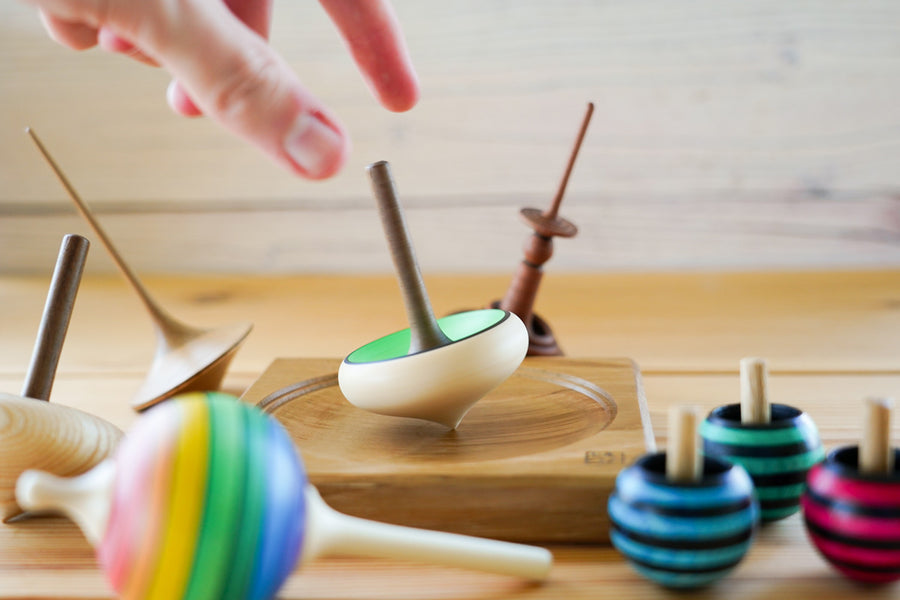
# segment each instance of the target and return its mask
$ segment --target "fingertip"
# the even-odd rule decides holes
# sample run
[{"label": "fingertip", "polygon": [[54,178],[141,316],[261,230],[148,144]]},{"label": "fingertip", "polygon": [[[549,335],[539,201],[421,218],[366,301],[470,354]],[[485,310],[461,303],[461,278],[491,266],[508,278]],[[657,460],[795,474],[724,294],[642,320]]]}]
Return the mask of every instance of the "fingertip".
[{"label": "fingertip", "polygon": [[390,3],[385,0],[372,0],[368,2],[358,2],[351,0],[320,0],[323,6],[339,29],[373,95],[384,108],[396,112],[408,111],[417,103],[419,96],[419,84],[397,18]]},{"label": "fingertip", "polygon": [[92,26],[77,22],[73,22],[58,18],[49,13],[41,10],[39,16],[42,23],[51,39],[60,44],[75,50],[85,50],[96,46],[98,42],[98,30]]},{"label": "fingertip", "polygon": [[111,52],[124,54],[132,52],[136,49],[133,44],[117,35],[113,31],[106,27],[101,27],[98,32],[98,44],[101,49]]},{"label": "fingertip", "polygon": [[327,179],[337,174],[346,162],[350,152],[349,138],[339,123],[318,110],[300,112],[284,137],[283,149],[294,172],[308,179],[315,180]]},{"label": "fingertip", "polygon": [[380,101],[385,108],[393,112],[404,112],[410,110],[417,104],[420,97],[420,88],[417,79],[413,78],[400,85],[381,94]]},{"label": "fingertip", "polygon": [[176,80],[172,80],[167,87],[166,95],[167,101],[171,109],[178,114],[187,117],[197,117],[202,116],[202,112],[191,99],[183,88]]}]

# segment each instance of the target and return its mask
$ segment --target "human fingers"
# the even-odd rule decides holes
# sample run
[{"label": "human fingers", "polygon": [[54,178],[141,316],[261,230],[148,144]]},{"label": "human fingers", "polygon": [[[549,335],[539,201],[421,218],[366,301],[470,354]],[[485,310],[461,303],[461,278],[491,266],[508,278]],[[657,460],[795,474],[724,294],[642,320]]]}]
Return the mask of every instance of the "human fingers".
[{"label": "human fingers", "polygon": [[107,51],[121,54],[138,61],[151,66],[159,66],[158,62],[148,56],[130,42],[119,36],[109,28],[101,27],[98,32],[97,38],[98,44],[101,48]]},{"label": "human fingers", "polygon": [[196,105],[178,81],[174,79],[168,85],[166,94],[167,102],[172,110],[181,115],[187,117],[198,117],[203,115],[202,111]]},{"label": "human fingers", "polygon": [[60,44],[76,50],[85,50],[98,44],[98,32],[97,28],[79,22],[66,20],[43,10],[39,11],[40,18],[51,39]]},{"label": "human fingers", "polygon": [[[271,21],[271,0],[225,0],[225,4],[234,15],[262,37],[268,40]],[[191,99],[187,93],[177,80],[173,80],[167,90],[167,100],[171,108],[176,112],[184,116],[191,117],[201,116],[202,112]]]},{"label": "human fingers", "polygon": [[99,45],[102,49],[112,52],[123,54],[141,62],[155,66],[159,66],[154,60],[147,56],[128,41],[121,38],[107,28],[94,26],[83,22],[71,20],[56,16],[44,9],[39,9],[40,19],[53,40],[65,46],[78,50],[87,49]]},{"label": "human fingers", "polygon": [[321,4],[338,28],[370,89],[383,106],[393,111],[404,111],[413,107],[419,98],[419,85],[396,17],[390,4],[385,0],[371,0],[363,2],[356,0],[320,0]]},{"label": "human fingers", "polygon": [[264,39],[268,39],[271,21],[271,8],[272,4],[271,0],[225,0],[225,4],[234,15]]},{"label": "human fingers", "polygon": [[104,27],[136,46],[170,72],[202,112],[232,132],[255,145],[279,162],[300,175],[316,179],[329,177],[338,171],[349,153],[349,142],[341,124],[299,81],[291,69],[261,36],[235,17],[223,3],[204,0],[182,0],[175,2],[92,0],[28,0],[64,20],[83,23],[98,29]]},{"label": "human fingers", "polygon": [[291,69],[263,38],[232,15],[224,5],[216,2],[185,2],[179,14],[163,13],[136,29],[137,37],[131,38],[140,47],[159,60],[174,76],[189,97],[203,113],[257,146],[299,174],[316,179],[328,177],[336,173],[345,160],[349,150],[349,143],[341,125],[313,95],[303,87]]}]

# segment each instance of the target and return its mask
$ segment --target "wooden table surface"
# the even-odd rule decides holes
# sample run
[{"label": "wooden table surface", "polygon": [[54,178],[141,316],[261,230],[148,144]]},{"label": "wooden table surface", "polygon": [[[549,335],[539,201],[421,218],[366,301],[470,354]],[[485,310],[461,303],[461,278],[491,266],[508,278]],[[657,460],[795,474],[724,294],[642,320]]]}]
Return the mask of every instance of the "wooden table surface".
[{"label": "wooden table surface", "polygon": [[[633,357],[641,367],[657,443],[666,444],[665,418],[669,405],[691,403],[706,409],[738,400],[738,359],[758,355],[769,360],[771,400],[804,408],[818,424],[827,449],[852,441],[862,428],[856,407],[866,395],[900,395],[900,271],[859,272],[636,274],[548,274],[539,298],[539,311],[553,326],[569,357]],[[637,576],[611,547],[551,547],[557,561],[548,581],[537,586],[506,577],[370,559],[328,559],[315,562],[292,576],[281,593],[284,598],[621,598],[777,598],[897,598],[900,587],[861,588],[838,577],[808,544],[798,515],[763,528],[747,558],[730,577],[705,590],[683,595],[665,591]],[[256,327],[236,358],[225,383],[225,390],[240,394],[275,357],[339,357],[368,340],[403,326],[404,317],[396,282],[389,276],[344,277],[299,276],[254,278],[144,277],[154,296],[175,315],[192,324],[210,326],[240,320],[252,320]],[[127,401],[143,379],[154,346],[150,322],[121,278],[88,275],[82,284],[51,400],[99,414],[125,428],[135,419]],[[61,519],[39,519],[0,528],[0,597],[108,598],[112,595],[96,565],[92,551],[75,527]],[[0,389],[17,394],[23,381],[50,277],[0,277]],[[451,276],[425,277],[437,313],[476,306],[503,294],[508,276]],[[893,427],[895,441],[900,435],[899,417]]]}]

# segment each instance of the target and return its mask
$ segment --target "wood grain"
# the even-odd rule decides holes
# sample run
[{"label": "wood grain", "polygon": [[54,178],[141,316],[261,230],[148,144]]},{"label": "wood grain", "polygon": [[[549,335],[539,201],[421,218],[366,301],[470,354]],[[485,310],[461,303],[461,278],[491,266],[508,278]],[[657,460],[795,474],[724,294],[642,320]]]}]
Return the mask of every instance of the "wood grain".
[{"label": "wood grain", "polygon": [[421,103],[409,113],[391,114],[376,105],[324,13],[315,3],[288,2],[277,8],[272,42],[308,86],[340,115],[353,137],[354,150],[343,173],[328,183],[301,182],[210,122],[175,117],[163,102],[168,76],[104,51],[71,52],[49,41],[30,5],[6,1],[0,12],[0,272],[36,272],[51,259],[48,243],[77,224],[50,175],[26,143],[24,125],[37,127],[92,204],[141,272],[386,272],[390,269],[366,187],[363,166],[385,158],[395,165],[412,230],[424,232],[416,242],[424,272],[511,270],[518,261],[523,230],[515,215],[521,206],[544,206],[553,198],[585,101],[594,100],[597,111],[569,185],[563,214],[581,227],[582,235],[559,245],[547,271],[690,267],[819,267],[900,264],[900,129],[898,28],[900,9],[895,2],[837,3],[763,1],[728,8],[712,1],[616,3],[571,0],[563,10],[539,0],[463,0],[449,4],[431,0],[394,0],[424,89]]},{"label": "wood grain", "polygon": [[[572,357],[622,356],[632,357],[644,372],[738,372],[740,358],[750,355],[765,356],[773,372],[900,372],[896,358],[900,353],[900,271],[852,272],[722,273],[546,274],[535,309],[551,324],[562,347]],[[336,276],[280,277],[145,277],[146,285],[175,315],[201,328],[239,320],[254,322],[254,330],[234,359],[232,370],[260,374],[275,357],[342,357],[363,344],[406,325],[401,299],[393,276],[340,277]],[[82,376],[145,373],[152,360],[155,340],[140,303],[120,278],[88,276],[81,288],[59,369]],[[39,277],[5,277],[0,288],[1,305],[0,370],[24,368],[43,302],[34,298],[46,293],[46,279]],[[425,281],[437,315],[480,306],[502,294],[509,282],[508,276],[426,276]]]},{"label": "wood grain", "polygon": [[379,521],[528,543],[593,543],[607,541],[609,525],[603,510],[619,470],[655,446],[636,366],[628,359],[591,360],[528,358],[508,380],[475,404],[455,431],[423,420],[381,416],[358,409],[346,401],[337,385],[334,360],[276,359],[241,398],[272,413],[286,427],[304,457],[308,476],[328,503],[341,512]]},{"label": "wood grain", "polygon": [[22,513],[15,499],[15,486],[19,475],[27,469],[39,469],[61,476],[71,476],[83,474],[112,455],[123,433],[112,424],[94,415],[68,407],[0,393],[0,502],[0,520],[6,520]]},{"label": "wood grain", "polygon": [[[895,271],[854,272],[547,275],[537,308],[553,324],[570,356],[631,355],[643,368],[643,385],[658,446],[668,444],[667,412],[673,404],[695,404],[705,411],[740,399],[739,359],[748,355],[766,356],[770,368],[768,388],[771,401],[802,407],[818,425],[826,450],[858,441],[862,431],[857,407],[864,396],[900,397],[898,294],[900,279]],[[402,306],[393,277],[203,277],[148,277],[145,282],[172,310],[198,324],[250,319],[257,324],[224,380],[227,389],[240,395],[276,356],[333,356],[333,366],[346,351],[404,323]],[[365,559],[335,559],[312,562],[290,578],[280,597],[287,599],[519,599],[598,598],[683,600],[684,594],[672,594],[642,579],[610,547],[554,545],[555,566],[546,585],[531,586],[510,578],[414,564]],[[125,429],[136,418],[127,401],[142,381],[153,351],[152,331],[132,293],[119,278],[88,274],[83,281],[54,389],[54,402],[99,415]],[[37,519],[0,529],[0,598],[111,598],[88,544],[74,526],[60,519]],[[828,567],[809,545],[800,518],[789,518],[761,529],[748,557],[726,581],[694,595],[701,598],[812,598],[832,600],[860,597],[861,590]],[[0,276],[0,390],[19,390],[47,286],[48,275],[39,277]],[[503,292],[508,276],[429,276],[425,280],[439,314]],[[897,585],[863,590],[866,600],[895,599]],[[900,420],[893,420],[891,438],[900,440]]]}]

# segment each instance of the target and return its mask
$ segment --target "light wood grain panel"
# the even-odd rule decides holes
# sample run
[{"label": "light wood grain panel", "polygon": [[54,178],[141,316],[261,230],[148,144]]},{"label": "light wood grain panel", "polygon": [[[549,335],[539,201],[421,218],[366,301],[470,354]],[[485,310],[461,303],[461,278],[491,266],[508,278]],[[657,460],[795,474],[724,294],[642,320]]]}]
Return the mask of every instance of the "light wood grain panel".
[{"label": "light wood grain panel", "polygon": [[[344,172],[332,181],[314,184],[294,178],[207,121],[178,119],[164,104],[165,74],[98,51],[72,53],[47,40],[31,7],[11,1],[0,6],[0,246],[0,271],[39,271],[57,234],[69,227],[67,202],[21,131],[27,123],[40,132],[102,216],[116,210],[117,238],[133,244],[142,264],[152,271],[387,271],[387,265],[373,258],[380,251],[362,166],[386,158],[396,165],[401,191],[419,209],[419,250],[436,270],[501,270],[517,257],[523,231],[511,213],[523,203],[544,204],[553,194],[586,99],[597,102],[597,112],[572,178],[565,211],[582,227],[582,236],[559,248],[553,268],[585,270],[711,266],[897,265],[900,261],[900,220],[897,203],[900,148],[900,8],[893,2],[841,3],[765,1],[726,7],[712,1],[613,3],[573,0],[562,9],[542,1],[467,0],[459,2],[396,0],[423,86],[423,101],[410,114],[391,114],[376,106],[323,13],[314,2],[278,3],[272,41],[309,85],[342,116],[353,136],[355,149]],[[322,234],[337,223],[341,234]]]},{"label": "light wood grain panel", "polygon": [[[745,356],[766,356],[773,372],[898,372],[900,313],[900,272],[894,271],[841,272],[746,273],[546,275],[535,310],[551,324],[564,351],[574,357],[628,356],[635,359],[643,371],[737,372],[739,359]],[[158,301],[176,316],[192,325],[208,327],[240,321],[251,321],[256,325],[232,364],[236,372],[260,372],[276,357],[341,357],[372,339],[407,326],[396,279],[389,276],[345,277],[149,277],[144,280]],[[59,366],[62,372],[123,374],[143,373],[152,358],[154,340],[150,323],[136,297],[121,278],[86,275],[81,286]],[[24,372],[37,329],[50,274],[44,277],[0,277],[0,329],[0,372]],[[506,276],[428,276],[424,279],[437,314],[479,307],[502,295],[510,281]]]},{"label": "light wood grain panel", "polygon": [[[709,268],[820,268],[824,263],[834,268],[890,267],[900,264],[900,203],[895,197],[848,194],[826,200],[795,195],[739,194],[726,198],[719,195],[614,197],[605,191],[594,195],[572,193],[561,213],[581,227],[578,237],[554,241],[554,255],[545,267],[547,273]],[[139,271],[162,273],[389,273],[392,267],[372,198],[350,200],[230,203],[215,207],[173,202],[158,205],[120,202],[97,216],[128,261]],[[437,197],[403,197],[404,209],[421,267],[426,273],[453,272],[511,273],[522,256],[522,247],[530,232],[517,215],[522,206],[547,207],[550,193],[545,198],[534,194]],[[37,273],[52,264],[61,236],[74,231],[95,239],[71,206],[63,204],[52,207],[12,209],[5,216],[0,204],[0,273]],[[98,243],[89,258],[93,272],[112,272],[114,266]]]}]

